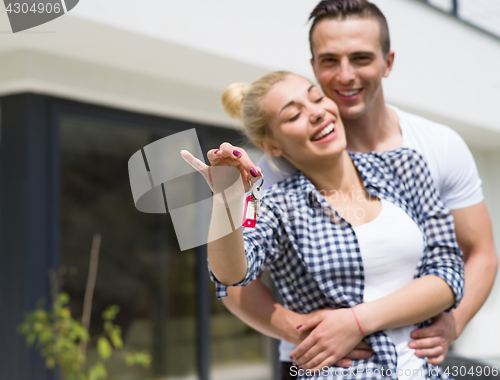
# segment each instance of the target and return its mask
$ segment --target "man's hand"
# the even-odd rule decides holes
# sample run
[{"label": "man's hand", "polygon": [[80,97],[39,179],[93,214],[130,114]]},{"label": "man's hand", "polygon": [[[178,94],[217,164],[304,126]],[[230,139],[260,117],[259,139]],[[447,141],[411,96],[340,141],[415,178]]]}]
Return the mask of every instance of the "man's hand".
[{"label": "man's hand", "polygon": [[312,330],[299,346],[292,352],[291,357],[294,362],[304,369],[320,369],[324,366],[329,366],[334,365],[342,367],[349,367],[352,363],[351,359],[368,359],[371,355],[371,347],[362,341],[362,335],[350,309],[339,309],[333,310],[329,309],[316,312],[314,316],[308,315],[310,317],[300,326],[298,326],[298,330],[302,332]]},{"label": "man's hand", "polygon": [[435,365],[439,365],[444,361],[450,345],[458,336],[456,324],[453,312],[448,313],[442,313],[433,319],[433,323],[428,327],[415,330],[411,333],[411,337],[415,339],[409,343],[409,347],[416,350],[415,355],[419,357],[428,357],[428,363]]}]

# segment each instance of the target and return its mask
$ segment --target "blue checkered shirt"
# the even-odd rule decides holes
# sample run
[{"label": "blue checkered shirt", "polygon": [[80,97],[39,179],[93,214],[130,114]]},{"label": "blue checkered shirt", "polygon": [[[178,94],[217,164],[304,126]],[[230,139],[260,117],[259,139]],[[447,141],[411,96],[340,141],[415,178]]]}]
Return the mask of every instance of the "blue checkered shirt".
[{"label": "blue checkered shirt", "polygon": [[[244,228],[244,243],[248,264],[247,274],[243,281],[236,285],[247,285],[267,268],[283,299],[286,307],[298,313],[306,314],[318,309],[353,307],[363,302],[364,278],[362,257],[356,235],[351,225],[337,213],[301,171],[270,187],[266,192],[262,204],[262,213],[255,228]],[[351,158],[359,171],[369,194],[389,201],[402,208],[418,225],[424,237],[425,250],[415,271],[414,278],[432,274],[438,276],[447,282],[455,294],[457,306],[463,295],[464,287],[463,264],[461,252],[456,241],[453,217],[440,200],[424,159],[414,150],[404,148],[382,153],[350,153]],[[395,346],[385,332],[375,332],[364,339],[372,348],[372,358],[365,360],[354,360],[350,371],[339,372],[339,367],[330,367],[329,372],[314,376],[297,377],[301,379],[356,379],[397,378],[397,355]],[[445,379],[449,377],[439,368],[426,363],[424,367],[427,379]],[[209,272],[216,285],[217,298],[227,296],[226,288]],[[363,372],[351,369],[363,366]],[[418,326],[426,326],[431,321],[425,321]]]}]

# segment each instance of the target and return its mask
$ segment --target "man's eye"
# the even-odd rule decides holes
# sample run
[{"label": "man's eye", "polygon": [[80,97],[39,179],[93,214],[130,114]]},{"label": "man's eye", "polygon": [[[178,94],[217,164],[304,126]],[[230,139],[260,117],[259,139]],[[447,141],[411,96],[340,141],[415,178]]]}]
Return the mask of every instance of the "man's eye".
[{"label": "man's eye", "polygon": [[358,62],[366,62],[370,61],[370,58],[368,57],[357,57],[354,59]]},{"label": "man's eye", "polygon": [[335,59],[331,58],[326,58],[322,60],[322,64],[330,65],[335,63],[336,61]]},{"label": "man's eye", "polygon": [[324,96],[322,96],[313,102],[317,103],[321,102],[324,98]]},{"label": "man's eye", "polygon": [[298,119],[300,115],[300,113],[297,114],[293,117],[290,119],[289,118],[289,122],[292,122]]}]

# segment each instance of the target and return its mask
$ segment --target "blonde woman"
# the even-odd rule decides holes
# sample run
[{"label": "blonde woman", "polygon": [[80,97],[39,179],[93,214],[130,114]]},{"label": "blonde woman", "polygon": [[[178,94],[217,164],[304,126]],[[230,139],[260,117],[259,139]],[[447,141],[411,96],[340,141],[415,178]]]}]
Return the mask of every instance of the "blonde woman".
[{"label": "blonde woman", "polygon": [[[242,120],[248,138],[270,156],[283,157],[297,168],[298,172],[268,189],[262,201],[261,215],[254,228],[239,228],[230,234],[208,244],[208,258],[212,279],[217,283],[217,297],[225,297],[227,286],[247,285],[267,268],[283,298],[286,307],[305,315],[319,309],[334,308],[330,315],[336,322],[328,348],[317,344],[300,356],[291,358],[296,365],[297,378],[365,379],[378,378],[435,379],[447,378],[439,368],[430,365],[408,348],[409,335],[415,325],[458,305],[463,293],[463,263],[455,236],[452,216],[439,200],[426,165],[419,153],[405,148],[383,153],[350,153],[346,151],[346,139],[337,106],[306,79],[288,72],[276,72],[264,76],[250,86],[235,83],[223,93],[222,103],[229,114]],[[243,149],[226,142],[206,155],[213,166],[231,166],[240,170],[246,192],[259,178],[259,171]],[[354,371],[331,366],[364,339],[371,347],[373,354],[370,359],[353,361]],[[217,215],[227,216],[225,203],[214,200],[212,225],[217,226]],[[183,158],[199,170],[208,168],[186,151],[182,151]],[[314,325],[314,316],[310,323],[298,328],[307,330]],[[301,367],[315,369],[300,372]]]}]

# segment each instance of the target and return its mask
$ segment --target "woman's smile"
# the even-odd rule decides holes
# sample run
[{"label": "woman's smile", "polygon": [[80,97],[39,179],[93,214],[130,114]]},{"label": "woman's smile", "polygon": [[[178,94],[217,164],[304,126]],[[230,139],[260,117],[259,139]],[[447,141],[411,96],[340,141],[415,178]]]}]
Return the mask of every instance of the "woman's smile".
[{"label": "woman's smile", "polygon": [[273,141],[271,154],[275,156],[283,156],[296,165],[309,165],[319,163],[318,159],[324,163],[327,157],[339,156],[345,148],[346,144],[345,133],[336,104],[330,99],[323,96],[318,88],[302,77],[295,75],[289,75],[286,79],[274,86],[263,99],[263,105],[270,118],[269,125],[273,134]]},{"label": "woman's smile", "polygon": [[311,141],[318,144],[328,142],[333,140],[337,136],[337,132],[335,128],[335,124],[334,120],[328,120],[320,126],[311,139]]}]

